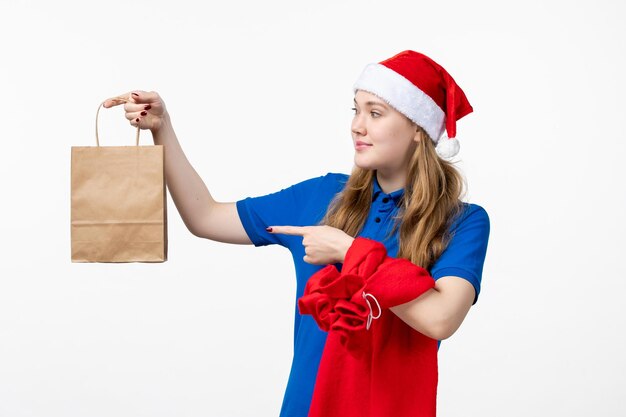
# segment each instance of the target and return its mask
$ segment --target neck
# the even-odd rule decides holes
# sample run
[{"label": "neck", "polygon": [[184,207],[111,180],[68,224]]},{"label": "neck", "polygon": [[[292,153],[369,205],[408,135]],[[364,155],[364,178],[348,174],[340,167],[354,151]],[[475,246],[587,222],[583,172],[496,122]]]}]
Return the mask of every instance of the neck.
[{"label": "neck", "polygon": [[377,170],[375,174],[380,187],[384,193],[388,194],[405,187],[405,176],[401,173],[394,175],[389,175]]}]

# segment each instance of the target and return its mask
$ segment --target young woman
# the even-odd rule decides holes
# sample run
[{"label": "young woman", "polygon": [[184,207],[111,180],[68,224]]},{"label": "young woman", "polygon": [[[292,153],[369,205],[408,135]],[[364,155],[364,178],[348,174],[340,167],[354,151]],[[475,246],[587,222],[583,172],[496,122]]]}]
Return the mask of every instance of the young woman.
[{"label": "young woman", "polygon": [[478,297],[489,232],[489,217],[481,206],[462,202],[464,180],[447,158],[457,154],[456,121],[473,110],[463,92],[442,66],[420,53],[406,50],[384,61],[367,65],[354,86],[354,116],[351,129],[355,152],[352,174],[326,173],[265,196],[250,197],[234,202],[216,202],[184,155],[161,97],[155,92],[136,91],[104,101],[104,108],[123,103],[129,124],[151,130],[155,143],[166,146],[166,184],[185,224],[194,235],[216,241],[260,246],[278,243],[292,252],[296,270],[298,307],[295,313],[293,362],[280,416],[435,416],[438,350],[440,341],[453,335]]}]

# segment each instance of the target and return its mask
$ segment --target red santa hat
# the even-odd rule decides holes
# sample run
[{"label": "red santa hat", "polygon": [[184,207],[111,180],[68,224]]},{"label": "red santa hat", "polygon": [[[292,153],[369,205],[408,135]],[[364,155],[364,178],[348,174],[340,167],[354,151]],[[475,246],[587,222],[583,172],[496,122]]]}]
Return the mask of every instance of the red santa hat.
[{"label": "red santa hat", "polygon": [[354,92],[361,90],[369,92],[379,97],[424,129],[435,143],[437,152],[441,157],[450,158],[457,154],[460,146],[456,137],[456,121],[474,111],[464,93],[444,68],[425,55],[411,50],[406,50],[378,63],[367,64],[353,87]]}]

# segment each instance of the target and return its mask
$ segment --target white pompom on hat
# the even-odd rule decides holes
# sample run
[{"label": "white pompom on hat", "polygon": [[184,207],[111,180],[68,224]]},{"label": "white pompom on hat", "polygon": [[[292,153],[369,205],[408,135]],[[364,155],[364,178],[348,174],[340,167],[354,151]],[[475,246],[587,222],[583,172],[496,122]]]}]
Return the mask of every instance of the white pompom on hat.
[{"label": "white pompom on hat", "polygon": [[442,158],[451,158],[457,154],[460,147],[456,135],[456,121],[474,111],[464,93],[444,68],[425,55],[411,50],[406,50],[378,63],[367,64],[353,87],[354,92],[361,90],[369,92],[379,97],[424,129],[436,145],[436,151]]}]

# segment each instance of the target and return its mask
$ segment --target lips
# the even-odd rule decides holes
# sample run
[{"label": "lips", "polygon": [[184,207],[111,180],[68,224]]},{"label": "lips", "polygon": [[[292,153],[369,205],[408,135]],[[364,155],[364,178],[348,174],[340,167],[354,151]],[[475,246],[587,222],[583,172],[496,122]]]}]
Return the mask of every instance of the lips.
[{"label": "lips", "polygon": [[371,144],[363,142],[364,141],[358,141],[354,144],[357,146],[372,146]]}]

